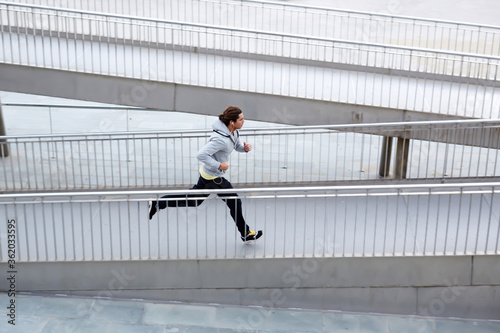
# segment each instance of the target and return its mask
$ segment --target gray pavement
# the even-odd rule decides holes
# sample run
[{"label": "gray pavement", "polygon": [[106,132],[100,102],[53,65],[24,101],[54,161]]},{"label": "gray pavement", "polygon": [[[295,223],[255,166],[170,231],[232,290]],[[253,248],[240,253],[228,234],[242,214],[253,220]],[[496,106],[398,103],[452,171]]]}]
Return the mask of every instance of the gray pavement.
[{"label": "gray pavement", "polygon": [[[207,305],[176,303],[157,303],[140,300],[109,300],[77,297],[30,295],[17,295],[15,326],[8,323],[9,318],[4,315],[0,324],[0,333],[23,332],[58,332],[103,332],[110,333],[114,332],[125,333],[129,332],[174,333],[253,333],[358,332],[368,333],[413,332],[430,332],[449,333],[462,332],[487,333],[500,332],[500,321],[468,321],[456,319],[439,319],[422,317],[316,311],[296,309],[283,309],[256,307],[241,307],[213,304]],[[9,301],[7,294],[0,294],[1,308],[5,309]]]}]

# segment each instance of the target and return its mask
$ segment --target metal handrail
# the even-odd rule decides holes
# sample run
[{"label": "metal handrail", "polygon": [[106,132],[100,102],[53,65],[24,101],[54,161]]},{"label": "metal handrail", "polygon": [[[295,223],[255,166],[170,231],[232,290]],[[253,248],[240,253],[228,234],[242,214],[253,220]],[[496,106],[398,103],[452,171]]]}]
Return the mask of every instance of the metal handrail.
[{"label": "metal handrail", "polygon": [[[241,201],[246,222],[256,230],[264,230],[264,236],[250,247],[244,245],[223,203],[217,201],[215,196],[206,196],[214,192],[193,190],[179,191],[129,191],[77,192],[0,195],[0,215],[16,224],[16,261],[21,262],[206,259],[314,257],[387,256],[486,255],[500,253],[500,227],[497,220],[500,197],[500,182],[465,184],[427,184],[360,186],[336,186],[293,188],[232,189]],[[203,199],[207,202],[198,208],[168,207],[149,219],[147,200],[192,200]],[[6,249],[0,249],[0,262],[9,260]],[[0,224],[0,232],[6,233],[7,224]],[[164,194],[178,196],[159,199]]]},{"label": "metal handrail", "polygon": [[495,60],[500,60],[500,56],[484,55],[475,53],[459,52],[455,52],[443,50],[415,47],[408,47],[390,44],[362,42],[341,39],[329,38],[324,38],[312,36],[286,33],[281,33],[263,30],[238,28],[218,25],[201,24],[192,22],[160,19],[156,19],[138,16],[119,14],[102,13],[94,11],[60,8],[56,8],[47,6],[23,4],[5,1],[0,1],[0,5],[12,6],[48,10],[58,12],[66,12],[84,15],[91,15],[109,18],[113,18],[131,20],[150,22],[156,24],[160,23],[208,29],[221,30],[234,32],[258,34],[278,37],[282,37],[303,39],[308,41],[340,43],[358,46],[373,47],[377,47],[414,52],[433,52],[439,54],[454,56],[471,57],[482,59]]},{"label": "metal handrail", "polygon": [[[395,19],[401,19],[427,22],[435,24],[452,24],[479,28],[500,29],[500,26],[484,24],[478,24],[469,22],[448,20],[439,19],[435,19],[404,15],[398,15],[386,13],[361,11],[359,10],[350,10],[313,5],[309,5],[288,3],[282,3],[270,0],[271,1],[253,0],[247,0],[241,1],[239,2],[253,3],[268,7],[275,6],[280,7],[299,8],[305,10],[316,10],[349,14],[356,14],[370,16],[371,18],[376,17],[381,17]],[[62,7],[55,7],[45,6],[48,8],[64,8]],[[28,3],[22,5],[30,6]]]},{"label": "metal handrail", "polygon": [[[286,184],[376,180],[380,177],[418,179],[452,179],[456,178],[487,179],[500,176],[500,120],[472,120],[427,121],[398,123],[298,126],[245,129],[241,131],[241,140],[255,144],[255,148],[251,154],[233,154],[230,161],[232,167],[227,177],[237,184]],[[156,188],[192,185],[196,180],[199,162],[195,157],[213,131],[205,129],[185,130],[58,134],[1,136],[0,152],[5,147],[10,151],[10,156],[0,161],[3,166],[0,172],[0,189],[10,192],[27,191],[104,190],[134,188]],[[395,158],[391,158],[392,146],[386,146],[385,140],[392,142],[392,137],[398,137],[397,154],[406,148],[405,168],[401,169],[402,157],[396,154]],[[391,175],[390,166],[394,159],[397,165]]]},{"label": "metal handrail", "polygon": [[[500,119],[460,119],[458,120],[418,121],[374,123],[342,124],[306,125],[296,125],[248,128],[240,129],[240,135],[259,134],[262,132],[270,132],[271,134],[285,131],[294,132],[306,130],[323,130],[327,132],[334,130],[339,131],[349,131],[356,132],[371,128],[397,130],[402,131],[419,127],[446,128],[460,128],[459,125],[476,125],[484,129],[486,124],[490,128],[500,126]],[[56,138],[60,139],[64,137],[93,137],[118,136],[155,135],[173,135],[187,137],[191,135],[202,134],[206,136],[212,133],[213,129],[186,129],[184,130],[164,130],[142,131],[123,131],[101,132],[66,133],[54,134],[36,134],[8,135],[0,136],[0,139],[10,140],[19,139],[34,139],[38,140],[44,138]],[[74,106],[64,106],[67,108],[76,108],[80,109],[88,107]],[[22,104],[14,104],[1,104],[8,106],[25,106]],[[40,105],[26,105],[32,107],[48,107]],[[59,107],[57,104],[52,107]],[[99,109],[102,107],[95,107]]]},{"label": "metal handrail", "polygon": [[[260,194],[273,195],[277,198],[312,197],[324,195],[329,192],[349,191],[349,193],[344,193],[345,196],[352,196],[356,194],[363,196],[389,195],[388,191],[396,191],[398,195],[435,194],[485,193],[500,193],[500,181],[486,181],[484,182],[458,183],[420,183],[388,184],[338,185],[308,186],[264,187],[253,187],[249,188],[245,187],[234,189],[188,189],[178,190],[174,189],[162,190],[115,190],[111,191],[107,190],[97,191],[69,191],[47,192],[25,193],[0,193],[0,199],[47,198],[82,197],[104,197],[113,196],[124,197],[141,196],[140,201],[147,201],[162,195],[182,195],[221,194],[238,192],[239,195],[254,197]],[[301,194],[297,196],[291,196],[287,193],[305,193],[308,192],[322,192],[316,195]],[[413,192],[415,190],[421,190],[426,188],[428,191]],[[494,190],[487,190],[484,188],[499,188]],[[0,204],[7,204],[4,199]],[[106,199],[99,199],[99,201],[106,201]],[[479,189],[483,189],[473,191],[470,189]],[[337,196],[343,196],[342,192]],[[176,199],[164,199],[167,201]],[[108,200],[114,201],[116,198]]]}]

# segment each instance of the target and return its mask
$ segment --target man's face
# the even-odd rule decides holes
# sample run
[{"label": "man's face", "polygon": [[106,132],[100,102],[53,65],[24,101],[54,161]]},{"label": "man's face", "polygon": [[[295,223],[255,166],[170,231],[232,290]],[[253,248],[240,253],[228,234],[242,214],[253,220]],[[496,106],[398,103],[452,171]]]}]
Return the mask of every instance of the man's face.
[{"label": "man's face", "polygon": [[238,130],[242,128],[243,125],[245,120],[244,121],[244,117],[243,113],[240,113],[238,118],[234,123],[234,129],[238,129]]}]

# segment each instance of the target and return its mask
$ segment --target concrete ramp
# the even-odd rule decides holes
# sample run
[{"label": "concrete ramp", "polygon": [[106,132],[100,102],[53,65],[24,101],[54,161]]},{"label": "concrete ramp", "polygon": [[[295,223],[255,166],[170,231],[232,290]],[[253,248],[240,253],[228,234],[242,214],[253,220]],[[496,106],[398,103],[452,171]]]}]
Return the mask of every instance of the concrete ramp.
[{"label": "concrete ramp", "polygon": [[244,111],[247,119],[294,125],[310,125],[394,122],[429,120],[464,119],[468,118],[449,115],[390,108],[343,103],[251,92],[155,81],[49,69],[30,66],[0,64],[0,90],[34,94],[122,105],[144,107],[152,109],[194,113],[206,115],[217,115],[229,105],[239,105]]},{"label": "concrete ramp", "polygon": [[[125,105],[209,114],[217,114],[229,104],[238,104],[246,110],[248,118],[296,125],[357,123],[469,118],[499,118],[500,90],[498,83],[500,57],[489,56],[376,44],[372,44],[242,29],[96,13],[8,3],[0,7],[2,20],[8,24],[1,26],[0,57],[2,80],[0,89]],[[25,15],[32,10],[35,15]]]},{"label": "concrete ramp", "polygon": [[[498,268],[500,261],[499,256],[459,256],[455,257],[331,258],[313,258],[206,260],[186,260],[86,262],[20,263],[17,284],[18,291],[46,294],[63,294],[121,299],[143,299],[158,302],[169,301],[252,306],[256,311],[263,311],[262,307],[293,308],[379,313],[399,315],[488,319],[498,320],[500,312]],[[7,290],[7,279],[1,279],[0,289]],[[1,262],[0,269],[7,271],[7,264]]]}]

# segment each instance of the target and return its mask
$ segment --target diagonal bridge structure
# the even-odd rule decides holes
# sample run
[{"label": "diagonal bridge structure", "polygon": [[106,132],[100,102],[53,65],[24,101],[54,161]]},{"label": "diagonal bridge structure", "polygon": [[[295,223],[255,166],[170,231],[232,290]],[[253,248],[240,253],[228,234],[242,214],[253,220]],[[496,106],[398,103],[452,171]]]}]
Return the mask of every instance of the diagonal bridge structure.
[{"label": "diagonal bridge structure", "polygon": [[[6,3],[2,3],[2,84],[1,90],[33,92],[55,96],[178,111],[212,114],[230,99],[245,108],[249,118],[298,125],[424,120],[455,118],[497,118],[499,113],[498,84],[498,57],[489,55],[342,40],[193,23],[151,19],[122,15]],[[54,85],[43,85],[46,81],[62,83]]]},{"label": "diagonal bridge structure", "polygon": [[[121,12],[104,13],[94,8],[53,8],[46,6],[0,2],[0,89],[163,110],[213,115],[229,104],[241,105],[247,118],[291,125],[322,125],[282,130],[281,136],[303,142],[292,164],[286,143],[255,158],[272,162],[276,182],[290,183],[305,175],[305,158],[314,151],[308,136],[332,143],[345,133],[344,150],[359,148],[365,137],[357,136],[347,144],[349,133],[400,138],[398,156],[407,154],[410,139],[445,145],[445,153],[432,160],[425,152],[418,155],[417,173],[421,165],[474,179],[467,184],[436,184],[448,180],[437,176],[434,183],[268,188],[246,188],[241,191],[248,217],[256,227],[266,229],[266,241],[247,246],[240,243],[221,202],[210,197],[200,210],[163,212],[145,225],[146,202],[163,194],[160,190],[130,191],[135,187],[153,185],[155,171],[165,163],[158,152],[173,143],[192,149],[205,138],[205,133],[191,133],[189,139],[178,133],[140,133],[92,135],[2,137],[12,155],[1,161],[12,169],[3,168],[2,185],[8,190],[0,196],[1,216],[18,222],[19,257],[23,275],[19,282],[20,289],[38,292],[98,296],[105,290],[121,297],[213,302],[248,305],[271,297],[276,289],[288,298],[287,306],[424,315],[439,299],[446,308],[436,315],[498,319],[499,186],[495,179],[498,174],[498,51],[497,28],[441,24],[437,35],[459,36],[451,49],[414,33],[426,25],[411,20],[412,37],[395,39],[421,41],[411,46],[392,42],[394,38],[370,40],[351,38],[362,35],[355,29],[344,35],[319,35],[312,31],[273,30],[263,26],[224,27],[220,21],[197,22],[186,17],[148,17]],[[377,141],[377,153],[359,154],[362,167],[386,160],[391,140]],[[339,154],[326,158],[320,146],[318,165],[331,165],[343,156],[343,167],[350,164],[352,176],[359,161]],[[134,276],[125,289],[113,289],[108,284],[118,270]],[[364,15],[353,12],[330,26],[350,26]],[[298,13],[305,20],[330,16],[317,8]],[[337,173],[309,173],[312,180],[336,181]],[[452,288],[461,288],[456,301],[444,303],[441,296]],[[277,132],[248,132],[264,143]],[[290,267],[308,269],[310,280],[290,273]],[[377,17],[378,22],[403,24],[404,18]],[[82,150],[86,153],[59,160],[58,154]],[[241,182],[252,182],[265,173],[255,172]],[[38,164],[50,170],[42,174],[30,171]],[[7,261],[7,253],[1,248],[2,268]],[[139,164],[130,175],[129,160]],[[385,174],[387,168],[376,169],[371,175]],[[150,163],[146,169],[141,163],[147,154]],[[161,183],[176,186],[192,181],[187,175],[181,184]],[[130,158],[140,148],[146,155]],[[126,177],[115,178],[115,167]],[[115,184],[129,188],[106,189]],[[401,172],[405,158],[398,157]],[[263,3],[249,0],[258,9]],[[15,177],[23,172],[33,178]],[[1,243],[6,241],[4,228]]]},{"label": "diagonal bridge structure", "polygon": [[[499,58],[488,54],[471,53],[362,42],[296,34],[164,20],[70,9],[57,9],[41,6],[6,3],[2,5],[2,61],[0,68],[3,78],[0,89],[101,102],[213,115],[229,104],[237,104],[245,110],[247,118],[286,124],[307,125],[482,118],[497,118],[500,111],[500,96],[498,92]],[[404,164],[411,137],[404,135],[398,142],[399,163]],[[478,33],[478,40],[496,38],[494,28],[490,35]],[[384,145],[385,155],[390,153],[392,141],[388,136]],[[44,82],[61,82],[49,86]],[[388,174],[388,170],[381,170],[382,175]]]}]

